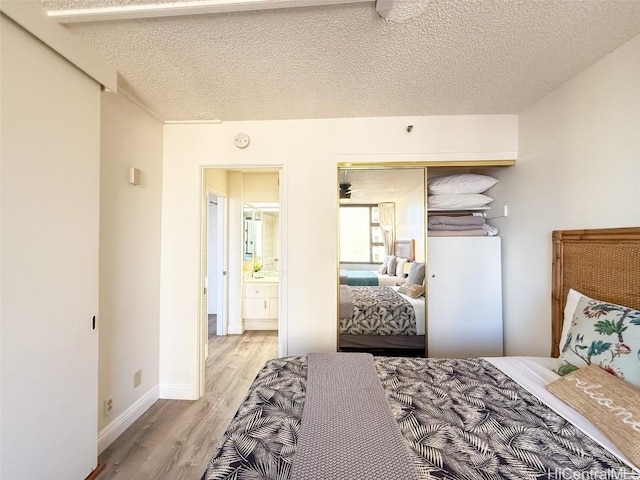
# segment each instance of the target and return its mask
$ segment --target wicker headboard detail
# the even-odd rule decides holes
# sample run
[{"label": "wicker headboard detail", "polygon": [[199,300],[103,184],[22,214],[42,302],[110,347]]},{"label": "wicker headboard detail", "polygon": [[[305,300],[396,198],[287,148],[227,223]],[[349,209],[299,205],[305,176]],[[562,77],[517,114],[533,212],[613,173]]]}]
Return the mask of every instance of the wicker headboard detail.
[{"label": "wicker headboard detail", "polygon": [[551,355],[556,358],[559,354],[559,343],[562,331],[563,313],[567,295],[570,288],[597,299],[626,306],[640,310],[640,227],[625,228],[553,231],[552,323],[552,348]]},{"label": "wicker headboard detail", "polygon": [[409,259],[407,260],[412,263],[415,259],[415,239],[409,240],[396,240],[394,247],[394,255],[397,257]]}]

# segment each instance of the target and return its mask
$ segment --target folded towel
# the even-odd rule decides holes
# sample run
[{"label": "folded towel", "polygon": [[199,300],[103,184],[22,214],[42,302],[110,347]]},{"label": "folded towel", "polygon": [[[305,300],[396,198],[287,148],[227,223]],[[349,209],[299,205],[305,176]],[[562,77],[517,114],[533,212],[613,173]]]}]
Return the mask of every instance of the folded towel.
[{"label": "folded towel", "polygon": [[494,236],[498,235],[499,232],[498,228],[489,224],[485,223],[483,226],[483,228],[487,233],[488,236]]},{"label": "folded towel", "polygon": [[484,221],[478,225],[467,225],[445,224],[440,224],[428,225],[428,230],[433,231],[459,231],[476,230],[483,227]]},{"label": "folded towel", "polygon": [[485,220],[483,216],[467,215],[462,215],[460,216],[430,216],[428,220],[429,227],[436,225],[440,225],[444,224],[449,225],[479,226],[484,224]]},{"label": "folded towel", "polygon": [[487,236],[488,234],[485,229],[475,229],[473,230],[429,230],[428,236],[433,237],[449,237],[472,236]]}]

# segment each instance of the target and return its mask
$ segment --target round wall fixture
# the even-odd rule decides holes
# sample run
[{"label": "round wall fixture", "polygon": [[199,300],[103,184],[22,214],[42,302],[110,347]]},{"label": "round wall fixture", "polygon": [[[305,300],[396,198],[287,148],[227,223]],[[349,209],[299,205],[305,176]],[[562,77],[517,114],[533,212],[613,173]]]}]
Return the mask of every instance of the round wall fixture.
[{"label": "round wall fixture", "polygon": [[249,145],[250,141],[250,137],[245,133],[239,133],[235,136],[234,141],[237,148],[245,148]]}]

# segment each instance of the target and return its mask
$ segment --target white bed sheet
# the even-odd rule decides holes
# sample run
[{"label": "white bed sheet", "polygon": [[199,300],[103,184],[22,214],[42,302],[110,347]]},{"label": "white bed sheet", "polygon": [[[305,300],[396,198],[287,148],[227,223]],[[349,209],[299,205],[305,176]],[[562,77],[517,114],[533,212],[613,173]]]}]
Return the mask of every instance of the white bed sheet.
[{"label": "white bed sheet", "polygon": [[556,366],[557,359],[546,357],[487,357],[485,359],[501,370],[557,413],[568,420],[584,433],[600,444],[635,471],[640,474],[640,468],[631,462],[613,443],[605,434],[582,415],[545,389],[545,386],[561,377],[552,370]]},{"label": "white bed sheet", "polygon": [[425,297],[421,296],[415,299],[411,297],[404,294],[398,292],[399,286],[394,286],[393,289],[400,295],[405,299],[411,303],[414,309],[416,321],[417,335],[425,335]]},{"label": "white bed sheet", "polygon": [[407,279],[400,277],[396,276],[392,276],[384,274],[381,274],[376,271],[372,272],[378,277],[378,286],[396,286],[403,283]]}]

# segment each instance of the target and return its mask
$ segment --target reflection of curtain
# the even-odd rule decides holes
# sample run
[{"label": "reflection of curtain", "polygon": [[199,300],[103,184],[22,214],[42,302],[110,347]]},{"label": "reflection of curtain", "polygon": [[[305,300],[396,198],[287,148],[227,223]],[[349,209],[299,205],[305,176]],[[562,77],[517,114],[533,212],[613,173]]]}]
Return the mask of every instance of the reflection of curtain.
[{"label": "reflection of curtain", "polygon": [[383,202],[378,205],[379,213],[379,221],[382,232],[385,249],[385,254],[389,255],[393,254],[393,247],[395,239],[395,202]]}]

